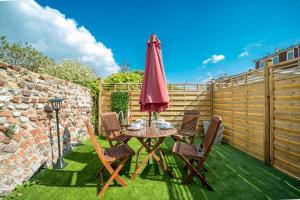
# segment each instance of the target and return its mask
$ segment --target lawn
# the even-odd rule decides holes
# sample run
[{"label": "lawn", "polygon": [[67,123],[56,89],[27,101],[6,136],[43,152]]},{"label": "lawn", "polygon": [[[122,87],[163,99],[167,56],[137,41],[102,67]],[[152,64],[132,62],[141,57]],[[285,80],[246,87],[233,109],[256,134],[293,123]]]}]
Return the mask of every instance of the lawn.
[{"label": "lawn", "polygon": [[[209,182],[213,187],[215,191],[211,192],[204,188],[202,184],[196,179],[186,186],[181,184],[181,178],[187,174],[183,169],[183,163],[175,156],[170,151],[173,144],[173,140],[168,138],[162,146],[167,152],[167,160],[168,165],[174,173],[176,178],[170,178],[164,174],[160,167],[151,160],[149,164],[135,180],[131,182],[130,177],[135,168],[135,156],[126,165],[121,174],[128,184],[128,187],[121,187],[115,184],[110,187],[106,192],[103,199],[136,199],[140,200],[147,199],[237,199],[295,199],[300,198],[300,181],[292,178],[282,173],[275,169],[227,144],[215,145],[210,155],[206,164],[209,171],[206,175]],[[64,170],[43,169],[27,183],[20,186],[5,199],[51,200],[62,199],[70,200],[97,199],[96,194],[97,188],[100,181],[94,176],[101,165],[93,148],[90,141],[88,140],[65,156],[68,165]],[[128,143],[133,149],[137,150],[139,146],[138,140],[133,139]],[[108,146],[107,140],[99,139],[99,142],[104,146]],[[142,156],[147,155],[144,151]]]}]

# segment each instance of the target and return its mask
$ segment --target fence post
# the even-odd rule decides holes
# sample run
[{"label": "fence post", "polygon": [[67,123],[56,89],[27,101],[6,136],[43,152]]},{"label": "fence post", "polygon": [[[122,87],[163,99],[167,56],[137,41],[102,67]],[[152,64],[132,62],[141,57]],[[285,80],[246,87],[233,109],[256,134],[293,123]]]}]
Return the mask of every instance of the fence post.
[{"label": "fence post", "polygon": [[274,110],[274,90],[273,86],[274,82],[273,83],[274,70],[274,66],[273,64],[270,68],[269,81],[269,86],[270,104],[270,164],[273,165],[274,163],[274,129],[273,131],[274,125],[274,116],[273,118]]},{"label": "fence post", "polygon": [[99,136],[99,134],[102,135],[102,124],[101,115],[102,109],[101,111],[102,107],[102,85],[103,83],[102,78],[99,82],[99,87],[98,102],[98,132],[99,130],[98,134]]},{"label": "fence post", "polygon": [[214,90],[215,82],[216,81],[212,80],[211,85],[211,113],[212,117],[214,114]]},{"label": "fence post", "polygon": [[271,60],[267,60],[265,61],[264,76],[264,90],[265,88],[264,97],[265,104],[264,115],[264,156],[264,160],[265,164],[270,165],[270,93],[269,88],[270,90],[269,80],[270,70]]}]

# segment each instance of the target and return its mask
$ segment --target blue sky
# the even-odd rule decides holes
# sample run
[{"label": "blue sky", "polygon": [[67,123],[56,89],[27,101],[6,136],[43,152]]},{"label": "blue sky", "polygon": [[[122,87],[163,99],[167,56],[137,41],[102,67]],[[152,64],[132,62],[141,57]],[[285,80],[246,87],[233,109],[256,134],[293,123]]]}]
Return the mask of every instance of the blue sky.
[{"label": "blue sky", "polygon": [[151,33],[156,33],[162,42],[163,59],[168,82],[201,82],[210,77],[218,77],[221,73],[234,74],[253,69],[253,60],[274,51],[275,47],[283,48],[300,42],[300,28],[299,24],[300,14],[300,0],[253,0],[249,1],[227,0],[196,1],[166,0],[162,1],[156,0],[149,1],[137,0],[99,0],[95,1],[53,0],[37,0],[42,7],[48,6],[57,10],[68,18],[76,20],[78,26],[83,26],[99,41],[112,51],[116,63],[120,64],[125,60],[135,69],[144,69],[146,42]]}]

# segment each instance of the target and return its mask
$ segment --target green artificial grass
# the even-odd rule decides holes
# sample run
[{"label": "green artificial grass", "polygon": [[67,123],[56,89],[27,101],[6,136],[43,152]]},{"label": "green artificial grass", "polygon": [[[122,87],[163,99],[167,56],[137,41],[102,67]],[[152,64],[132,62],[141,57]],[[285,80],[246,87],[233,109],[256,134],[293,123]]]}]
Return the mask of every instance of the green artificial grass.
[{"label": "green artificial grass", "polygon": [[[295,199],[300,198],[300,181],[292,178],[248,155],[227,144],[215,145],[206,163],[209,172],[205,174],[214,191],[209,191],[203,186],[199,180],[195,178],[191,183],[185,186],[181,184],[181,179],[187,174],[183,169],[183,162],[177,157],[173,155],[170,151],[174,143],[169,137],[161,147],[166,150],[166,161],[171,169],[174,173],[176,178],[171,178],[164,174],[161,168],[155,162],[151,161],[137,177],[135,181],[131,181],[130,177],[134,171],[136,158],[135,156],[129,161],[123,169],[121,175],[128,183],[128,187],[121,187],[115,183],[109,187],[105,194],[103,199],[114,199],[123,200],[136,199],[140,200],[147,199],[225,199]],[[64,170],[44,169],[27,183],[20,186],[7,197],[5,199],[51,200],[60,199],[72,200],[97,199],[96,192],[99,187],[100,180],[94,176],[102,164],[99,161],[95,152],[89,140],[88,140],[65,156],[68,165]],[[140,145],[137,140],[133,139],[128,143],[133,149],[137,150]],[[99,139],[102,146],[108,147],[107,141]],[[145,150],[140,157],[140,163],[146,154]],[[106,178],[110,176],[107,173]]]}]

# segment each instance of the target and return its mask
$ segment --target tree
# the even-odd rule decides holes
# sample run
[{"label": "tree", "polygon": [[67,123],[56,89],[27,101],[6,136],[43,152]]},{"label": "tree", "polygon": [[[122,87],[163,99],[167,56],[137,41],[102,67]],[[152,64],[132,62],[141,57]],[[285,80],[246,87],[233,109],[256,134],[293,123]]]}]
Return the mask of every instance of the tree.
[{"label": "tree", "polygon": [[33,48],[30,44],[21,42],[15,43],[10,44],[7,40],[5,36],[1,36],[0,38],[1,42],[0,47],[0,60],[1,60],[10,64],[21,66],[21,67],[26,68],[32,71],[38,72],[40,68],[53,65],[55,64],[54,60]]},{"label": "tree", "polygon": [[75,60],[70,59],[66,59],[61,62],[62,63],[41,68],[41,72],[69,81],[75,83],[86,86],[87,83],[92,81],[97,80],[97,77],[92,69],[86,65],[82,64],[79,62]]},{"label": "tree", "polygon": [[107,77],[104,81],[106,83],[129,83],[127,82],[134,83],[141,83],[143,79],[143,77],[140,73],[132,72],[118,72],[120,73],[115,73]]},{"label": "tree", "polygon": [[131,68],[129,64],[125,59],[121,64],[120,67],[120,72],[122,73],[126,72],[130,72],[130,68]]}]

